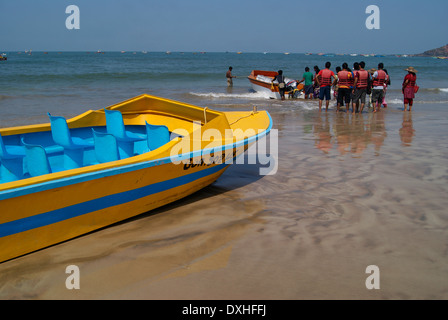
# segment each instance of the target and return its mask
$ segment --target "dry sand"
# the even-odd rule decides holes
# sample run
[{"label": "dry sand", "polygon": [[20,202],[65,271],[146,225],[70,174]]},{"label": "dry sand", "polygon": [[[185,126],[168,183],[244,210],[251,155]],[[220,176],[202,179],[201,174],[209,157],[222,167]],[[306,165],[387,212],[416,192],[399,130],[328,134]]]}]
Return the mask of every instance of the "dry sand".
[{"label": "dry sand", "polygon": [[[270,111],[279,134],[278,173],[270,176],[259,176],[259,165],[234,165],[214,184],[188,198],[128,221],[14,260],[0,264],[0,299],[326,299],[448,299],[448,183],[447,114],[440,115],[414,111],[412,117],[402,111],[390,109],[379,114],[351,115],[289,109],[281,110],[272,105]],[[80,290],[67,290],[65,268],[69,265],[78,265],[81,275]],[[375,264],[380,268],[380,290],[366,290],[366,267]]]}]

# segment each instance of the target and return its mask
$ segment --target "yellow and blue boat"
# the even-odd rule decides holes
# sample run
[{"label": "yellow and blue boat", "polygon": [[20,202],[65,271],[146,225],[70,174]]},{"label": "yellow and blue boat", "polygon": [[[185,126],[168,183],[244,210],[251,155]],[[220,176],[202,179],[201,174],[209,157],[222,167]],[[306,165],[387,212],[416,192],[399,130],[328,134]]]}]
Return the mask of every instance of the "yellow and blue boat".
[{"label": "yellow and blue boat", "polygon": [[50,123],[0,129],[0,263],[79,236],[151,210],[187,196],[214,182],[239,155],[258,139],[268,134],[272,126],[270,115],[265,111],[222,112],[148,95],[142,95],[100,110],[90,110],[69,120],[49,114]]}]

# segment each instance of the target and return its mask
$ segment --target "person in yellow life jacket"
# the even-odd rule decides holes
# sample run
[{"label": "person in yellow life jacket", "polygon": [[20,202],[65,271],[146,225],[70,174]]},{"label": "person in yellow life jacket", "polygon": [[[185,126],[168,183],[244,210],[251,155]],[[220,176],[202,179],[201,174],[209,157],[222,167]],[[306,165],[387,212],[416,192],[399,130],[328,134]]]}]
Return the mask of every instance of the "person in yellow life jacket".
[{"label": "person in yellow life jacket", "polygon": [[331,63],[330,62],[326,62],[325,67],[326,68],[322,70],[321,69],[316,78],[317,82],[320,87],[319,98],[319,112],[321,111],[322,103],[323,100],[326,99],[326,111],[328,111],[329,103],[329,102],[331,98],[331,86],[335,84],[335,76],[334,72],[329,69],[331,67]]},{"label": "person in yellow life jacket", "polygon": [[348,64],[343,62],[342,66],[342,70],[338,72],[337,76],[338,78],[338,89],[337,104],[337,108],[336,112],[340,112],[340,107],[345,100],[347,114],[349,111],[349,107],[351,99],[351,88],[352,74],[348,69]]},{"label": "person in yellow life jacket", "polygon": [[384,64],[379,62],[378,66],[378,70],[374,72],[372,76],[373,80],[372,96],[372,100],[374,111],[372,112],[376,112],[379,111],[384,98],[385,92],[385,84],[387,83],[388,77],[388,76],[384,70]]},{"label": "person in yellow life jacket", "polygon": [[[362,113],[365,104],[368,84],[370,75],[369,75],[368,71],[364,70],[364,66],[360,62],[359,67],[359,71],[355,72],[355,76],[354,87],[352,91],[353,93],[353,113],[355,113],[355,110],[358,111],[359,101],[360,103],[360,108],[359,112]],[[356,104],[356,109],[354,108]]]}]

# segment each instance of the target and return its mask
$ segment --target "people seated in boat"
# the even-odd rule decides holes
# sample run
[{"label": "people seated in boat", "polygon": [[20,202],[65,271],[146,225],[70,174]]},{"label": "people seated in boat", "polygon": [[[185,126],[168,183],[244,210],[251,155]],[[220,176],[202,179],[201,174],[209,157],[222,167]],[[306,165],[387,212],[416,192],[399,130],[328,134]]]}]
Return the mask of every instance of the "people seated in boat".
[{"label": "people seated in boat", "polygon": [[301,93],[303,90],[304,86],[300,84],[300,82],[296,80],[292,80],[286,83],[286,93],[288,94],[288,98],[298,98]]}]

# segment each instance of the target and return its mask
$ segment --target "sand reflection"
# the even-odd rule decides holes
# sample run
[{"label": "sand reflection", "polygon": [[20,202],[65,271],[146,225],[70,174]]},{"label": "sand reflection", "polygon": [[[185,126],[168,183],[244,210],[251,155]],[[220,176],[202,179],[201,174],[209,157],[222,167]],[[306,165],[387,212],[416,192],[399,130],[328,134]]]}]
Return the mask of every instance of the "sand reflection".
[{"label": "sand reflection", "polygon": [[373,145],[376,154],[378,154],[387,136],[385,124],[384,112],[379,113],[361,114],[351,115],[340,113],[332,115],[327,113],[314,119],[313,128],[313,133],[315,140],[315,147],[326,154],[330,153],[332,149],[337,150],[340,155],[350,154],[355,157],[361,156],[369,145]]},{"label": "sand reflection", "polygon": [[402,126],[399,131],[401,141],[403,146],[411,146],[412,141],[415,134],[415,129],[413,128],[412,115],[411,113],[403,113],[403,117]]}]

